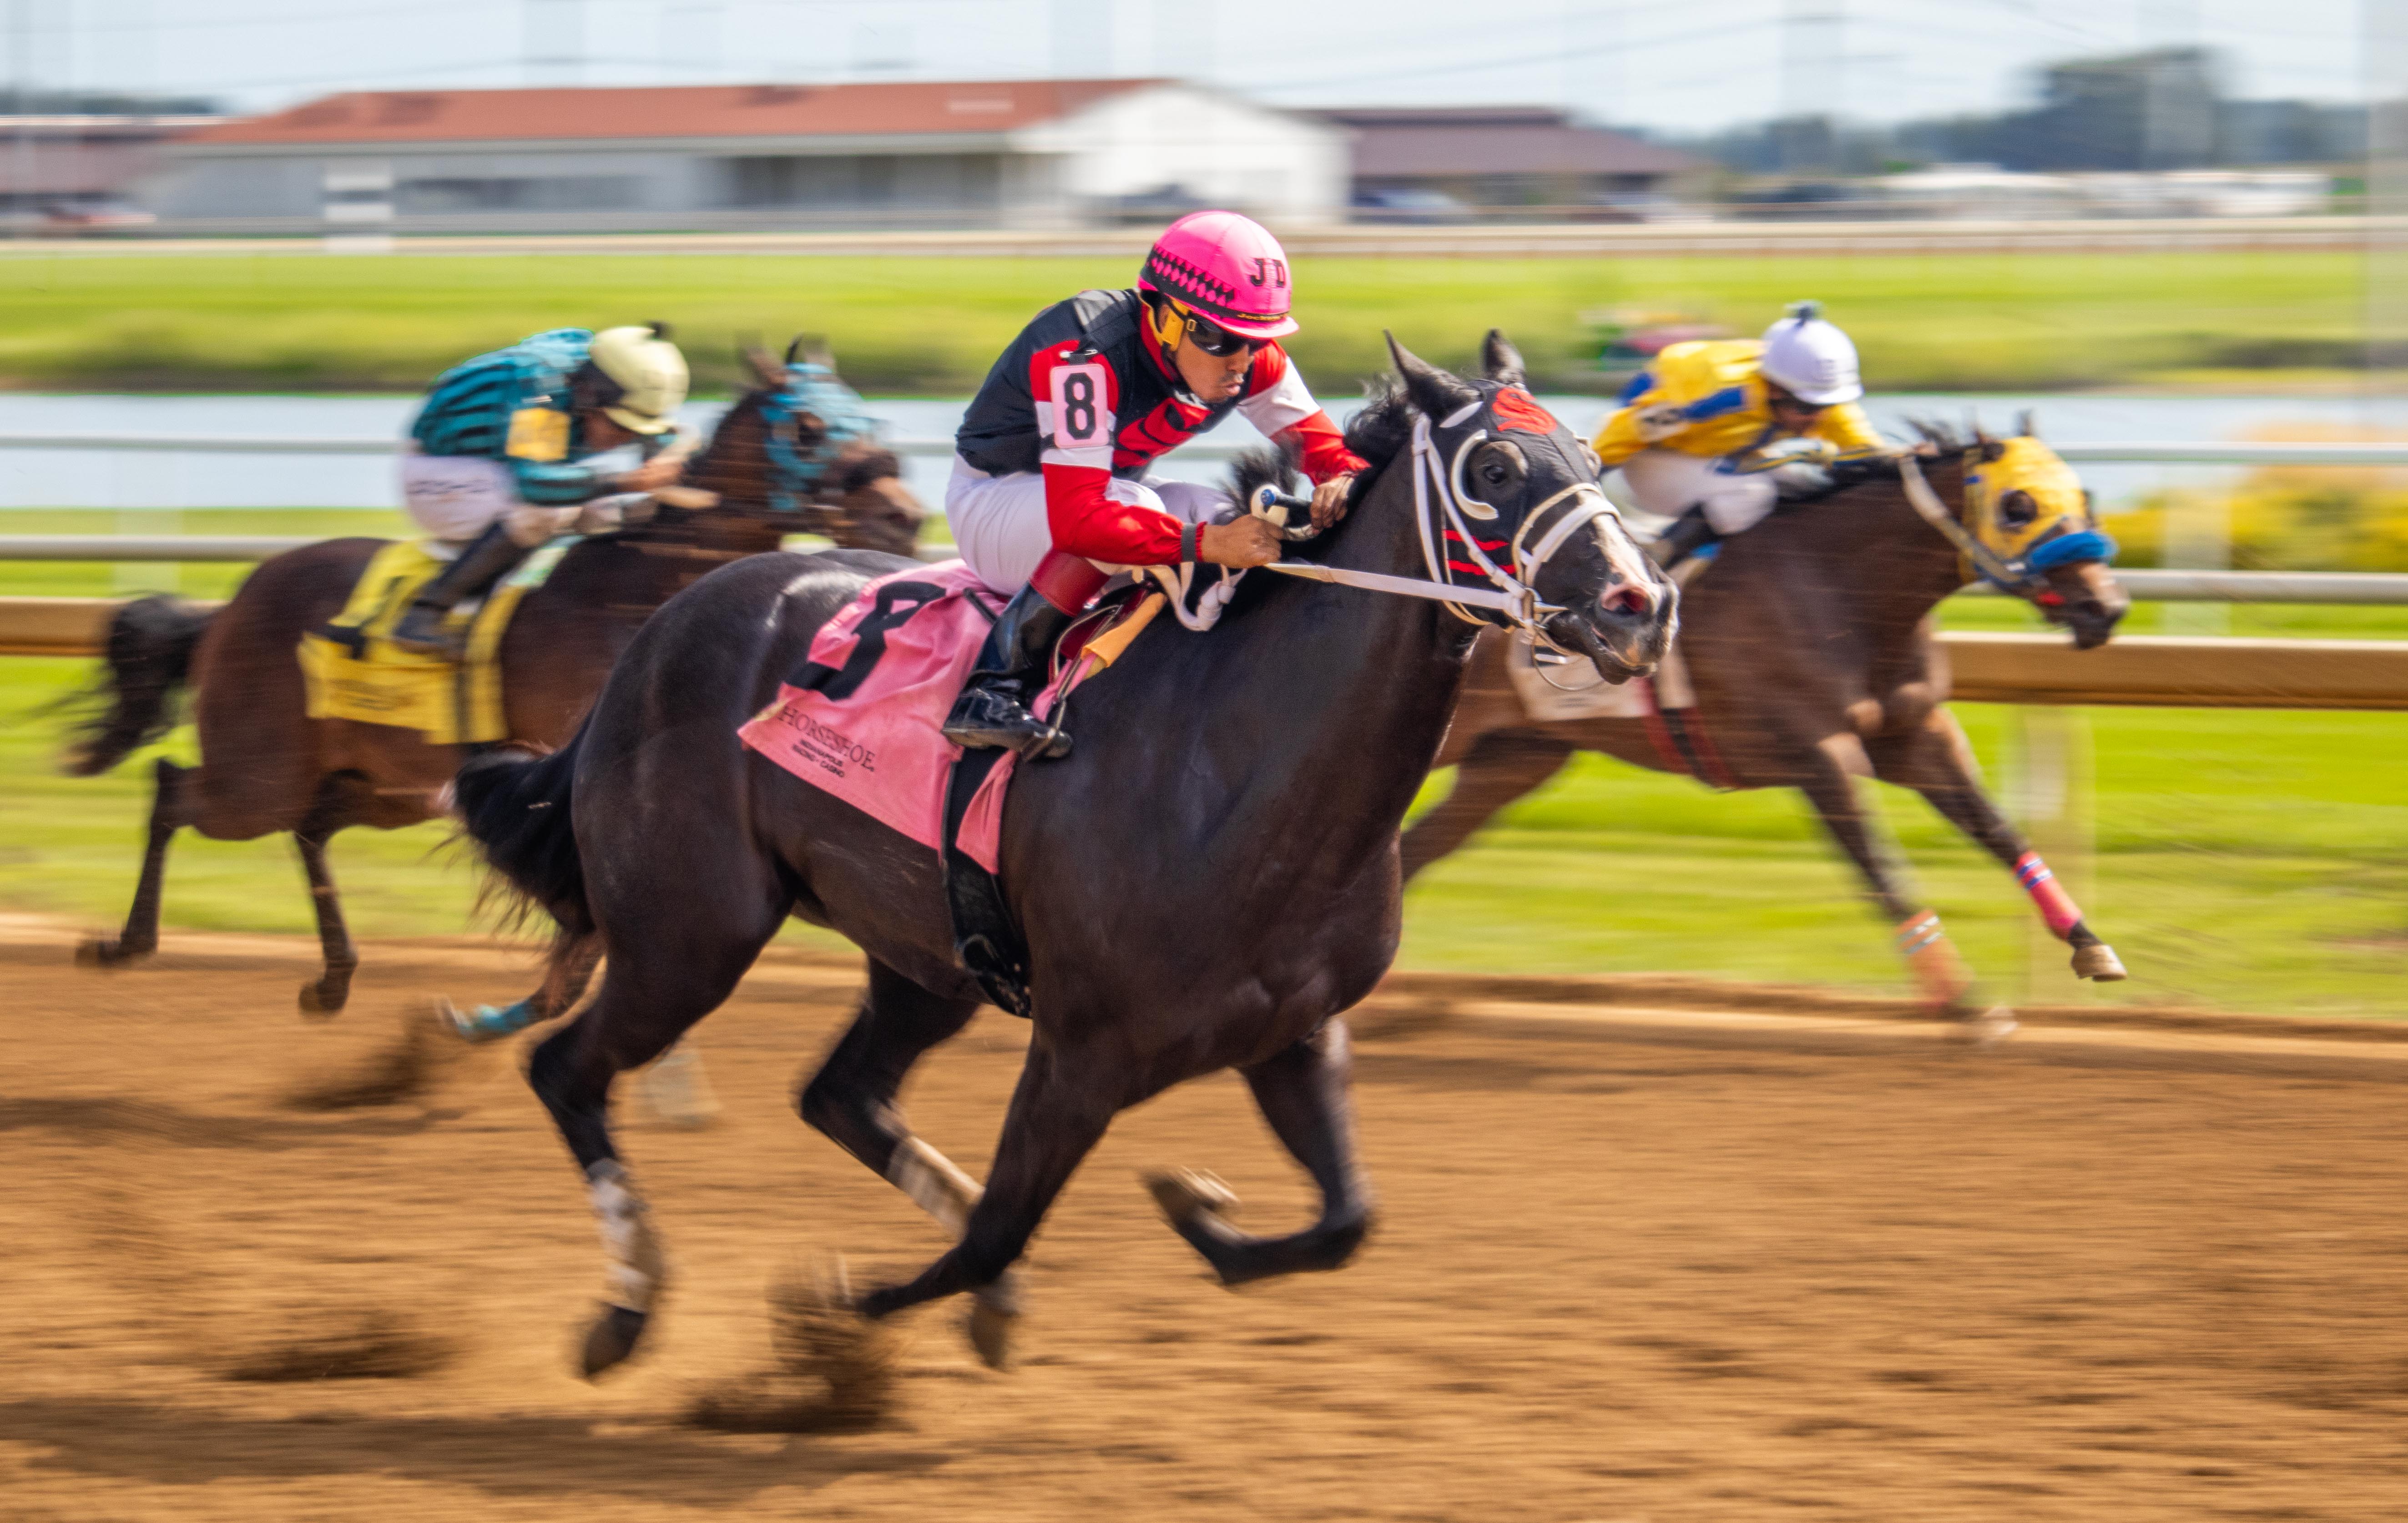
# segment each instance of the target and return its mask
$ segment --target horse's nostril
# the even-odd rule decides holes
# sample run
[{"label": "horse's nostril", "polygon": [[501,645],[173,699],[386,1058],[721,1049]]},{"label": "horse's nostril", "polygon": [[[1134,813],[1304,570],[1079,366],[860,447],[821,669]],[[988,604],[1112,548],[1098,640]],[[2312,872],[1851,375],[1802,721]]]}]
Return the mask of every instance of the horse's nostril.
[{"label": "horse's nostril", "polygon": [[1621,583],[1599,596],[1598,602],[1604,611],[1614,614],[1634,615],[1645,613],[1649,607],[1649,600],[1643,592],[1629,583]]}]

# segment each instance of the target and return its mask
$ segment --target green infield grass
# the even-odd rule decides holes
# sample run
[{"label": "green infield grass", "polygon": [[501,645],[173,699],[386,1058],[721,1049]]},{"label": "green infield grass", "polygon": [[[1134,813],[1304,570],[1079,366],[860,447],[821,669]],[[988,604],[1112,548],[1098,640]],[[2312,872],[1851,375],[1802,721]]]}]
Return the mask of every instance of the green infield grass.
[{"label": "green infield grass", "polygon": [[[2103,710],[2088,711],[2095,853],[2057,858],[2099,928],[2134,970],[2132,982],[2102,992],[2071,981],[2054,944],[2033,950],[2028,906],[2010,879],[1908,796],[1878,789],[1928,898],[1997,996],[2056,1002],[2100,999],[2269,1011],[2394,1013],[2408,961],[2408,714]],[[1887,936],[1798,797],[1782,792],[1718,797],[1692,783],[1585,756],[1416,886],[1409,898],[1403,966],[1535,972],[1666,970],[1901,991]],[[108,925],[130,897],[148,792],[147,768],[136,761],[99,780],[65,780],[53,769],[63,719],[48,710],[90,674],[88,662],[14,657],[0,666],[0,906]],[[346,831],[333,854],[355,930],[366,936],[453,933],[470,926],[475,875],[436,824],[398,832]],[[212,842],[184,834],[174,848],[165,909],[170,926],[298,932],[309,928],[308,900],[287,841]],[[129,571],[193,596],[221,596],[239,579],[240,567],[0,566],[0,592],[95,595],[134,589],[117,580]],[[2408,636],[2408,610],[2233,609],[2233,632],[2391,639]],[[184,532],[380,532],[395,526],[390,514],[185,513]],[[1992,777],[2003,772],[2015,714],[2003,707],[1957,706]],[[1960,627],[2028,627],[2031,611],[2001,600],[1950,603],[1946,622]],[[25,529],[88,530],[87,514],[9,515]],[[2143,605],[2133,626],[2153,627],[2161,611]],[[824,933],[797,928],[789,934],[835,945]]]},{"label": "green infield grass", "polygon": [[[1079,288],[1127,284],[1126,259],[895,258],[735,255],[419,256],[322,258],[288,254],[11,258],[0,286],[0,385],[43,389],[416,390],[447,366],[544,327],[664,319],[677,323],[705,387],[734,384],[736,342],[810,330],[831,338],[851,381],[869,390],[958,395],[973,390],[1000,349],[1036,309]],[[1754,334],[1799,296],[1818,296],[1860,342],[1867,369],[1893,390],[2021,390],[2200,377],[2224,385],[2296,381],[2356,364],[2361,342],[2359,259],[2351,253],[2221,251],[1561,259],[1316,258],[1297,264],[1301,331],[1291,345],[1309,374],[1334,395],[1386,366],[1379,333],[1388,327],[1431,360],[1465,366],[1486,327],[1501,326],[1523,347],[1542,387],[1596,389],[1597,315],[1675,314]]]}]

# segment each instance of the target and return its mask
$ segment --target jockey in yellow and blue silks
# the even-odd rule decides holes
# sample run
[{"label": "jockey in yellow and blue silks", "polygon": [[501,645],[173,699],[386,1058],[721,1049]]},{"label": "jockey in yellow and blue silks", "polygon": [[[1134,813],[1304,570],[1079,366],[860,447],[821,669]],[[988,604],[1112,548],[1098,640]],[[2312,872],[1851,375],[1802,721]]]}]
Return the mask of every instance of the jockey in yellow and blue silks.
[{"label": "jockey in yellow and blue silks", "polygon": [[[615,527],[616,516],[603,500],[618,494],[647,492],[677,481],[685,451],[661,447],[677,438],[675,413],[687,395],[688,366],[662,323],[591,331],[572,328],[548,331],[463,364],[437,378],[411,427],[412,448],[401,463],[404,507],[429,537],[459,548],[449,568],[421,591],[390,636],[397,646],[431,654],[445,651],[444,618],[455,605],[488,589],[547,539],[565,532]],[[631,444],[644,446],[647,459],[633,471],[609,472],[589,463],[592,457]]]},{"label": "jockey in yellow and blue silks", "polygon": [[1674,521],[1657,542],[1657,558],[1668,566],[1722,537],[1742,532],[1772,512],[1779,490],[1772,476],[1744,467],[1760,463],[1768,448],[1794,438],[1817,441],[1823,459],[1889,452],[1857,404],[1863,394],[1855,347],[1842,331],[1820,317],[1819,303],[1800,302],[1759,340],[1702,340],[1669,345],[1632,381],[1592,440],[1604,468],[1620,470],[1617,495],[1629,507]]}]

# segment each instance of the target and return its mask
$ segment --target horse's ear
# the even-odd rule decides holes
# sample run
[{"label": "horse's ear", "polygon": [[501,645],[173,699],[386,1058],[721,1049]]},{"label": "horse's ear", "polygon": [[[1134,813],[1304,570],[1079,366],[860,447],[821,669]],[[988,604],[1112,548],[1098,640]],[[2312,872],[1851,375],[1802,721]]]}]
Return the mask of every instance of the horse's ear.
[{"label": "horse's ear", "polygon": [[790,366],[799,362],[817,366],[833,373],[837,367],[832,349],[824,335],[797,334],[790,343],[785,352],[785,361]]},{"label": "horse's ear", "polygon": [[742,354],[747,366],[759,384],[771,389],[782,388],[788,381],[783,366],[762,346],[755,342],[744,345]]},{"label": "horse's ear", "polygon": [[1483,366],[1486,379],[1510,386],[1526,388],[1528,384],[1523,356],[1498,329],[1491,328],[1484,337],[1482,352]]},{"label": "horse's ear", "polygon": [[2025,409],[2018,412],[2016,422],[2016,437],[2038,438],[2034,409]]},{"label": "horse's ear", "polygon": [[1433,420],[1442,418],[1481,398],[1478,390],[1447,371],[1427,364],[1405,350],[1391,333],[1384,333],[1396,368],[1404,381],[1407,395],[1416,409]]}]

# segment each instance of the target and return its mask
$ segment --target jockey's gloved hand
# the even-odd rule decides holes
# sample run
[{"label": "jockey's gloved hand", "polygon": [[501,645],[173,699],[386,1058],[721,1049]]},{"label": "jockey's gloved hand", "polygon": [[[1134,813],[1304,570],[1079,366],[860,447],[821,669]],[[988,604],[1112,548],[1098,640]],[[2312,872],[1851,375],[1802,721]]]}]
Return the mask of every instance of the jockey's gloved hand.
[{"label": "jockey's gloved hand", "polygon": [[1229,522],[1203,525],[1197,537],[1197,560],[1240,568],[1266,566],[1281,558],[1281,534],[1268,520],[1241,512]]}]

